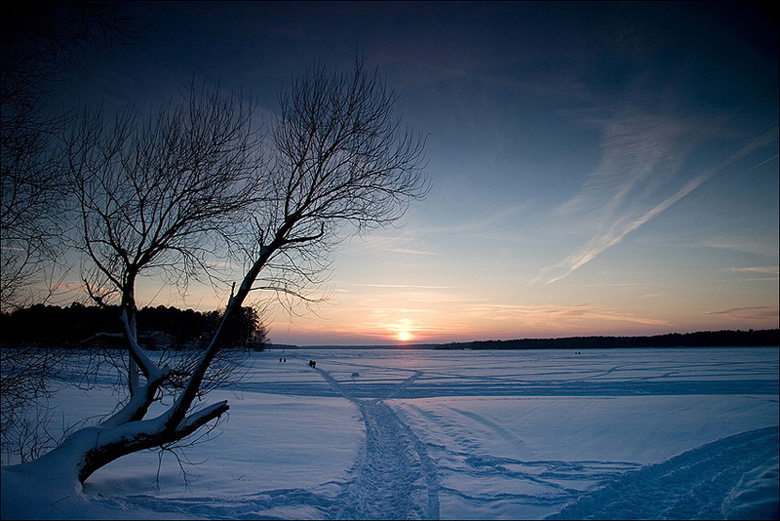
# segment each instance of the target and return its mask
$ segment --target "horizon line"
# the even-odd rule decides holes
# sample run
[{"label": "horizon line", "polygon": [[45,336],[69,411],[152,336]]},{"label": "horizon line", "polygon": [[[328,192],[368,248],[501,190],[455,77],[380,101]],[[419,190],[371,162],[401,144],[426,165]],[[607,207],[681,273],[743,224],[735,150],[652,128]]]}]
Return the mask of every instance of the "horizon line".
[{"label": "horizon line", "polygon": [[437,342],[403,342],[397,341],[392,343],[376,344],[313,344],[305,345],[269,342],[265,346],[299,348],[401,348],[405,349],[468,344],[491,343],[528,342],[563,341],[568,340],[591,339],[645,339],[678,336],[685,336],[701,334],[723,334],[736,333],[743,334],[780,333],[780,328],[768,328],[766,329],[738,329],[704,330],[684,333],[676,332],[651,335],[586,335],[555,337],[532,337],[505,339],[494,339],[472,340]]}]

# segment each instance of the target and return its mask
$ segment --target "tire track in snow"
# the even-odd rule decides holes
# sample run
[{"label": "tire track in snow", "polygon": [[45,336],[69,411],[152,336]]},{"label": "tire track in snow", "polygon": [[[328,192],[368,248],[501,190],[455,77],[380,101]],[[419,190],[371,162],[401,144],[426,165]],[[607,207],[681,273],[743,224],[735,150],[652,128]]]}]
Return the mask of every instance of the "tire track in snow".
[{"label": "tire track in snow", "polygon": [[341,505],[333,514],[338,519],[439,519],[438,477],[435,464],[428,455],[425,446],[414,433],[383,400],[396,396],[421,376],[422,372],[416,372],[381,399],[359,399],[352,394],[326,371],[315,368],[333,389],[357,406],[363,418],[366,431],[366,440],[356,463],[350,473],[354,478],[346,483],[339,497]]}]

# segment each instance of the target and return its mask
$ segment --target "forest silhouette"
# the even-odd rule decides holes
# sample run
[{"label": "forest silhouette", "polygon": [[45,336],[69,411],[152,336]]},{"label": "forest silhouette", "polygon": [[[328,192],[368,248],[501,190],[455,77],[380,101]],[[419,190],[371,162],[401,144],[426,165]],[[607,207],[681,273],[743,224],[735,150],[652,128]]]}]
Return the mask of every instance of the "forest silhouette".
[{"label": "forest silhouette", "polygon": [[[43,345],[56,341],[59,347],[78,347],[116,343],[118,347],[124,347],[121,341],[122,325],[118,319],[120,309],[116,306],[97,307],[74,303],[66,307],[40,304],[0,314],[0,338],[4,347],[33,342]],[[216,330],[223,315],[218,311],[201,312],[191,309],[161,306],[145,307],[138,311],[138,325],[140,333],[148,347],[171,347],[175,348],[196,347],[208,340],[208,336]],[[233,316],[230,338],[226,340],[229,344],[262,349],[265,343],[266,333],[256,310],[250,307],[242,307],[240,312]]]}]

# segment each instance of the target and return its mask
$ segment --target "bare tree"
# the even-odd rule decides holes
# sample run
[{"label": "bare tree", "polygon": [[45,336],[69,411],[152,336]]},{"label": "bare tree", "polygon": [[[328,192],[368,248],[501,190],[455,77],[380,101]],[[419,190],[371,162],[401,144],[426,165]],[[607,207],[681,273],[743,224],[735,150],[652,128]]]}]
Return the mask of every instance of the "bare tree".
[{"label": "bare tree", "polygon": [[254,250],[249,267],[238,290],[230,297],[222,323],[166,419],[172,426],[184,422],[210,364],[220,350],[220,339],[231,319],[253,290],[269,290],[305,298],[305,290],[316,282],[316,275],[327,267],[327,252],[347,235],[347,225],[359,232],[394,222],[403,215],[410,201],[424,197],[428,188],[422,169],[424,139],[400,128],[400,120],[393,119],[394,93],[387,90],[377,72],[367,73],[361,60],[356,60],[352,74],[330,74],[323,68],[312,68],[302,77],[295,80],[287,93],[280,98],[283,113],[274,130],[275,160],[265,181],[270,194],[256,203],[254,218]]},{"label": "bare tree", "polygon": [[258,136],[252,129],[252,111],[243,105],[239,95],[226,96],[192,84],[186,93],[185,103],[168,102],[145,124],[138,126],[130,115],[123,113],[109,126],[100,114],[87,114],[67,140],[72,186],[79,210],[80,245],[85,257],[84,283],[89,294],[97,304],[118,303],[129,351],[128,380],[130,396],[144,395],[142,408],[129,415],[142,418],[162,383],[175,381],[179,371],[161,368],[152,363],[138,341],[137,312],[135,289],[139,276],[159,275],[183,291],[192,277],[212,276],[215,269],[209,265],[219,259],[231,239],[231,231],[259,193],[256,172],[262,163]]},{"label": "bare tree", "polygon": [[89,293],[100,305],[117,296],[131,326],[135,307],[134,287],[140,275],[161,274],[167,282],[185,289],[191,278],[212,273],[207,264],[222,255],[220,247],[230,241],[232,230],[260,194],[256,172],[261,165],[259,136],[252,128],[253,110],[244,105],[239,95],[222,96],[218,91],[191,84],[183,96],[183,103],[168,101],[145,123],[139,126],[129,112],[121,113],[113,124],[107,124],[101,113],[87,113],[66,140],[71,185],[78,210],[79,243],[87,261],[85,281]]},{"label": "bare tree", "polygon": [[363,61],[356,59],[352,72],[331,74],[324,68],[313,67],[293,82],[280,98],[281,114],[273,133],[274,159],[267,181],[270,196],[258,206],[255,215],[253,267],[247,272],[250,289],[269,289],[283,295],[306,296],[309,289],[321,282],[319,277],[329,265],[328,253],[346,237],[349,230],[360,232],[392,223],[402,216],[411,200],[424,197],[428,189],[422,170],[424,139],[403,126],[392,114],[396,95],[387,88],[376,71],[366,71]]},{"label": "bare tree", "polygon": [[[253,290],[269,289],[277,293],[305,297],[327,264],[327,252],[348,234],[391,223],[402,215],[410,201],[425,195],[427,187],[421,168],[424,139],[401,128],[399,121],[393,118],[394,94],[386,89],[377,73],[368,73],[359,59],[349,74],[331,74],[317,67],[295,81],[281,99],[282,112],[273,129],[272,160],[267,164],[245,156],[247,149],[227,155],[230,167],[216,171],[239,174],[211,195],[187,185],[196,170],[181,165],[219,165],[213,159],[190,162],[190,136],[197,135],[185,122],[201,119],[184,119],[187,132],[163,138],[157,123],[141,136],[155,136],[144,147],[130,146],[131,154],[108,153],[126,148],[127,125],[120,124],[111,145],[90,151],[74,146],[73,166],[81,199],[85,251],[105,285],[88,284],[96,301],[109,295],[103,288],[111,288],[122,303],[124,328],[130,350],[130,398],[122,408],[96,426],[76,431],[57,448],[28,465],[44,464],[71,465],[74,480],[85,481],[95,470],[121,456],[143,449],[163,446],[181,440],[222,416],[230,408],[225,401],[199,407],[199,400],[212,363],[224,349],[232,318],[239,312]],[[146,417],[162,385],[172,377],[171,369],[157,365],[137,341],[133,319],[135,282],[143,271],[186,269],[189,265],[206,269],[202,239],[224,228],[212,225],[243,213],[247,204],[252,212],[246,220],[249,239],[243,249],[248,267],[241,283],[231,294],[222,319],[207,348],[203,350],[170,407],[155,417]],[[212,171],[201,180],[213,182],[221,177]],[[222,106],[218,112],[222,115],[231,108]],[[251,170],[253,182],[243,176]],[[182,222],[176,215],[190,216]],[[181,198],[192,198],[186,205]]]},{"label": "bare tree", "polygon": [[[47,110],[46,103],[53,91],[53,84],[67,71],[75,67],[84,67],[91,59],[110,53],[116,47],[132,40],[135,36],[126,28],[131,20],[123,2],[64,2],[5,3],[0,16],[2,44],[2,66],[0,70],[0,200],[0,248],[2,255],[0,262],[0,308],[4,309],[43,299],[50,288],[57,257],[62,248],[63,222],[61,215],[66,199],[62,195],[61,157],[53,146],[60,131],[71,119],[68,114],[58,114]],[[44,293],[34,291],[40,285]]]},{"label": "bare tree", "polygon": [[[47,102],[68,71],[89,66],[96,58],[110,55],[116,47],[136,39],[125,2],[104,2],[87,0],[52,2],[5,2],[0,19],[0,221],[0,308],[2,312],[48,299],[61,278],[65,267],[59,260],[65,246],[62,240],[69,222],[62,217],[68,201],[64,194],[62,157],[58,137],[72,118],[72,114],[48,107]],[[51,378],[71,355],[66,350],[25,347],[10,348],[5,344],[0,351],[2,370],[2,442],[4,451],[13,445],[20,447],[19,454],[33,456],[46,445],[45,437],[39,433],[46,428],[45,421],[28,423],[28,414],[45,409]],[[45,413],[37,419],[45,420]]]},{"label": "bare tree", "polygon": [[68,354],[59,349],[52,349],[33,346],[13,347],[4,344],[0,361],[0,434],[2,438],[2,460],[7,463],[13,456],[23,462],[36,458],[51,447],[55,440],[46,433],[50,417],[48,402],[51,392],[51,378]]}]

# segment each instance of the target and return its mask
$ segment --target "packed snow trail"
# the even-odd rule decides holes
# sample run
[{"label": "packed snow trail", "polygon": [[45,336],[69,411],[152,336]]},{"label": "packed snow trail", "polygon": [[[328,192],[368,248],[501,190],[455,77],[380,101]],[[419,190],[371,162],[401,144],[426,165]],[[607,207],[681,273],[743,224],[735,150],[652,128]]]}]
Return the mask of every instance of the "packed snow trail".
[{"label": "packed snow trail", "polygon": [[356,463],[350,473],[353,478],[346,483],[339,497],[340,507],[334,514],[336,519],[439,519],[438,481],[435,465],[428,455],[425,446],[412,431],[383,400],[396,396],[423,374],[417,371],[381,399],[359,399],[324,370],[316,369],[334,390],[358,406],[365,424],[366,440]]}]

